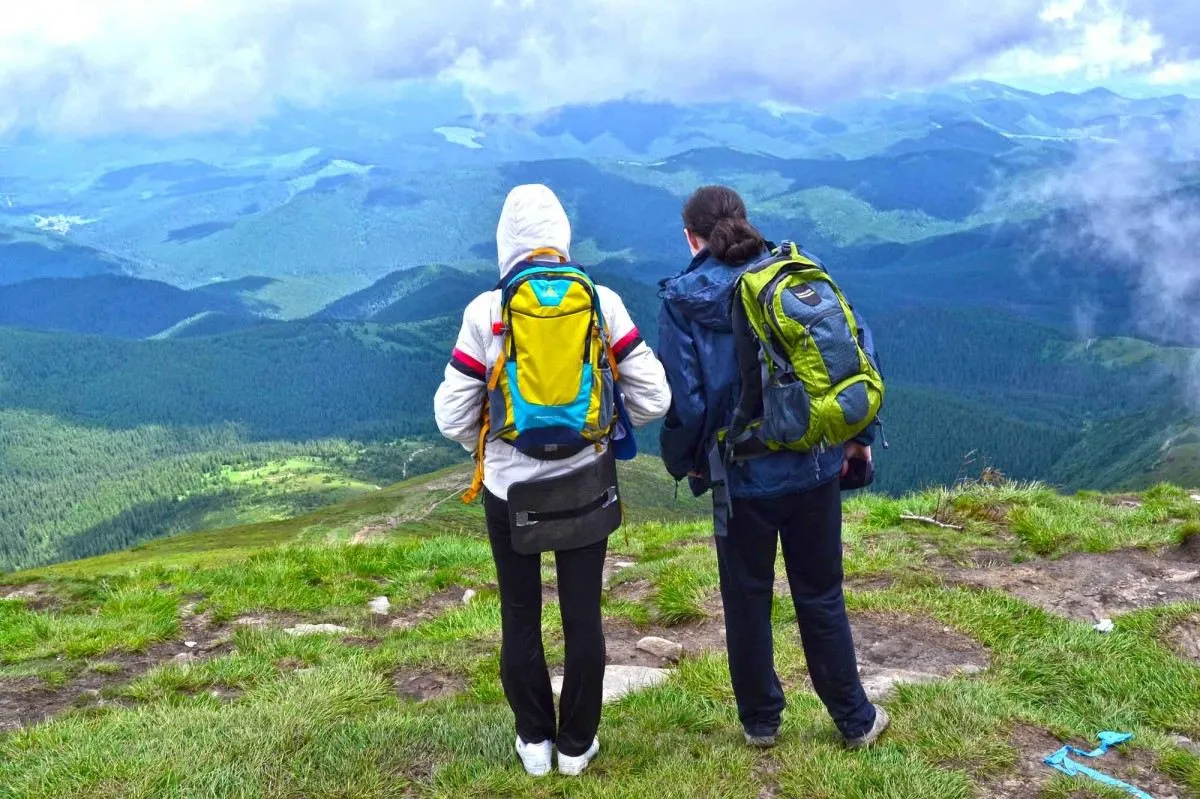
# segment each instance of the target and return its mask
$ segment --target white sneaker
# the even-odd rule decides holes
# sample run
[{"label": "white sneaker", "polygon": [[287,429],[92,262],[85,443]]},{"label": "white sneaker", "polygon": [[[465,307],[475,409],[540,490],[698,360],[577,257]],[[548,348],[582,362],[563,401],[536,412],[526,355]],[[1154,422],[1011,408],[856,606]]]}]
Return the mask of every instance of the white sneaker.
[{"label": "white sneaker", "polygon": [[574,757],[563,755],[560,751],[558,757],[558,767],[561,774],[567,776],[579,776],[588,766],[600,751],[600,743],[597,737],[587,752],[580,756]]},{"label": "white sneaker", "polygon": [[534,744],[525,743],[518,735],[515,746],[516,751],[527,773],[532,776],[539,777],[548,775],[552,769],[552,755],[553,747],[550,741]]}]

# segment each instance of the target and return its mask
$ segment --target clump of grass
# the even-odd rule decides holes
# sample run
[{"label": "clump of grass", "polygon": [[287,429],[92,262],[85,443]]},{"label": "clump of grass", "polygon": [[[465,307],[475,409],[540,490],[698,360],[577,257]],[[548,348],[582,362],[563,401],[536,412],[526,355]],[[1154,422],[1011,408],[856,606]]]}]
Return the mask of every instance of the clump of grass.
[{"label": "clump of grass", "polygon": [[654,599],[658,619],[665,624],[674,625],[703,619],[707,616],[701,606],[705,596],[705,589],[711,585],[712,581],[695,568],[672,564],[658,571],[655,578],[656,588]]}]

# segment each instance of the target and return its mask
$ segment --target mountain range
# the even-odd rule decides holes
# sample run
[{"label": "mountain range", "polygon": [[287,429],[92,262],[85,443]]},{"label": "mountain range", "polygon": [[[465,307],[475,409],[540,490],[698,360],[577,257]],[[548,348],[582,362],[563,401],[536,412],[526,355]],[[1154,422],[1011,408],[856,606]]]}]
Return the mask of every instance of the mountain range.
[{"label": "mountain range", "polygon": [[[1089,212],[1040,189],[1076,171],[1082,159],[1134,138],[1150,158],[1167,151],[1170,127],[1195,112],[1195,101],[1180,96],[1133,101],[1108,92],[1039,95],[985,82],[822,109],[620,103],[561,109],[552,115],[473,117],[458,97],[404,97],[381,103],[353,102],[319,112],[288,110],[252,131],[173,140],[16,143],[0,170],[0,517],[10,534],[0,569],[127,545],[199,525],[214,512],[259,513],[278,498],[270,481],[256,477],[254,511],[239,509],[247,494],[238,474],[321,462],[324,477],[285,492],[291,502],[320,503],[332,484],[363,492],[397,474],[397,456],[378,449],[398,440],[428,468],[463,456],[437,442],[429,405],[466,302],[495,284],[494,222],[506,190],[519,182],[546,182],[562,197],[574,224],[573,256],[620,293],[651,343],[658,309],[657,282],[687,266],[679,211],[689,192],[705,182],[730,183],[745,195],[754,220],[770,239],[795,238],[820,255],[876,330],[891,390],[884,421],[892,449],[880,455],[880,488],[894,492],[954,481],[987,466],[1073,488],[1141,487],[1162,479],[1200,485],[1200,449],[1184,386],[1200,340],[1195,327],[1144,324],[1153,307],[1141,272],[1080,236]],[[1171,180],[1145,188],[1146,204],[1196,191],[1195,164],[1155,161]]]}]

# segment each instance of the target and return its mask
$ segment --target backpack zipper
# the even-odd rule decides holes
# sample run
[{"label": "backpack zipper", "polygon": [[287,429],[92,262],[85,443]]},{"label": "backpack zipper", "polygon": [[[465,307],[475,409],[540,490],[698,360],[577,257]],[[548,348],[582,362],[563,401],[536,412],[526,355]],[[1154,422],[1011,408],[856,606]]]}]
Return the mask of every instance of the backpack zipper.
[{"label": "backpack zipper", "polygon": [[[844,315],[844,311],[840,306],[833,308],[829,308],[817,314],[804,328],[806,336],[803,343],[803,348],[807,351],[812,335],[812,330],[819,324],[829,318],[840,314]],[[782,329],[778,314],[773,304],[770,309],[771,319],[776,329],[775,332],[782,336]]]}]

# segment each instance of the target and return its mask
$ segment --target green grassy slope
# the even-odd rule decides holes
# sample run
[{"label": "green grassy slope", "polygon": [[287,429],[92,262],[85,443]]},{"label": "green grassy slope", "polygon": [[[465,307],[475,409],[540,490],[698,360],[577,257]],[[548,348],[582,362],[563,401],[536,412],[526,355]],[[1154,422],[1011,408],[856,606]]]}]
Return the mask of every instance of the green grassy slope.
[{"label": "green grassy slope", "polygon": [[[1200,757],[1171,742],[1171,733],[1200,737],[1200,666],[1177,655],[1169,643],[1174,626],[1200,612],[1200,604],[1159,600],[1119,618],[1109,636],[1001,590],[969,588],[958,569],[966,553],[1040,572],[1055,566],[1036,555],[1110,551],[1113,565],[1154,556],[1115,551],[1127,546],[1165,549],[1164,568],[1179,564],[1174,547],[1200,527],[1200,506],[1178,489],[1156,488],[1131,507],[1100,497],[1070,499],[1036,487],[979,485],[892,500],[864,496],[847,505],[846,558],[850,605],[867,674],[879,667],[869,630],[876,626],[894,665],[951,644],[977,653],[987,667],[934,683],[902,686],[884,701],[894,725],[880,746],[862,754],[845,753],[811,688],[791,606],[781,597],[775,608],[777,666],[790,702],[778,750],[762,754],[743,747],[718,629],[717,576],[706,523],[636,523],[610,541],[614,556],[635,565],[615,575],[603,603],[613,657],[628,657],[620,641],[649,632],[673,637],[706,635],[706,650],[689,650],[665,683],[605,709],[602,753],[583,779],[531,781],[520,772],[512,752],[511,720],[498,679],[499,610],[494,574],[479,512],[453,501],[461,470],[428,476],[297,520],[170,539],[127,553],[0,579],[0,591],[21,590],[24,597],[0,601],[0,686],[10,689],[7,708],[58,701],[54,719],[23,729],[0,730],[0,796],[26,799],[92,797],[397,797],[586,796],[745,797],[765,795],[969,799],[1014,781],[1033,796],[1101,796],[1037,764],[1063,741],[1087,742],[1099,728],[1134,731],[1129,758],[1102,762],[1159,795],[1200,796]],[[345,634],[298,639],[281,631],[298,621],[342,624]],[[562,629],[551,605],[545,617],[549,661],[562,664]],[[960,533],[900,522],[902,513],[934,514],[965,527]],[[368,598],[388,595],[393,615],[381,620],[366,611]],[[354,545],[353,536],[392,517],[397,523]],[[199,642],[190,658],[177,659],[186,638]],[[480,593],[469,605],[459,600],[467,587]],[[543,574],[553,604],[553,568]],[[79,687],[101,685],[99,697]]]}]

